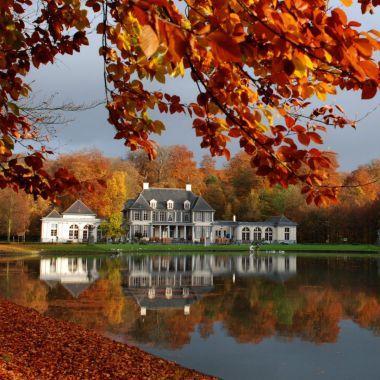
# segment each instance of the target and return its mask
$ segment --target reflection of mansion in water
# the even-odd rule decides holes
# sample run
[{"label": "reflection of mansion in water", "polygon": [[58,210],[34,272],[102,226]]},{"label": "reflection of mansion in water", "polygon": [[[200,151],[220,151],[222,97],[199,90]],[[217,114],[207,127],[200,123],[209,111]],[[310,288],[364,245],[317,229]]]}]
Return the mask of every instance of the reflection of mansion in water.
[{"label": "reflection of mansion in water", "polygon": [[259,256],[253,255],[237,256],[193,255],[191,256],[161,256],[139,257],[132,256],[128,257],[128,271],[124,273],[124,279],[123,283],[127,293],[133,297],[140,307],[140,314],[145,316],[148,310],[155,310],[165,308],[183,308],[185,314],[190,314],[190,305],[198,300],[206,293],[212,290],[214,286],[214,276],[231,276],[234,283],[236,278],[245,276],[264,275],[276,280],[285,280],[296,273],[296,257],[280,256]]},{"label": "reflection of mansion in water", "polygon": [[67,290],[68,290],[73,297],[78,297],[88,286],[99,278],[99,274],[98,271],[100,263],[98,259],[93,259],[70,257],[58,257],[56,258],[49,258],[41,259],[40,266],[40,280],[44,281],[52,288],[56,286],[59,282]]}]

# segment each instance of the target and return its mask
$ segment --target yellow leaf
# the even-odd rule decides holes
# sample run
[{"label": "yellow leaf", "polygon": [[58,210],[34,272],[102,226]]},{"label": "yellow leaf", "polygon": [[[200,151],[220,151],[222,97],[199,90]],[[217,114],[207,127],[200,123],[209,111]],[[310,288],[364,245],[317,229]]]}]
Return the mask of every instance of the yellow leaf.
[{"label": "yellow leaf", "polygon": [[306,74],[305,65],[298,57],[293,57],[292,61],[295,67],[294,74],[294,75],[299,78],[303,78]]},{"label": "yellow leaf", "polygon": [[304,62],[306,67],[310,69],[314,69],[314,66],[312,62],[308,56],[306,55],[303,56],[303,60]]},{"label": "yellow leaf", "polygon": [[341,0],[342,3],[346,6],[351,6],[353,2],[352,0]]},{"label": "yellow leaf", "polygon": [[328,63],[331,63],[332,59],[332,55],[326,50],[324,50],[324,52],[325,58]]},{"label": "yellow leaf", "polygon": [[159,40],[157,35],[153,29],[150,25],[144,25],[141,30],[141,31],[139,39],[140,46],[146,56],[149,58],[156,52],[159,46]]}]

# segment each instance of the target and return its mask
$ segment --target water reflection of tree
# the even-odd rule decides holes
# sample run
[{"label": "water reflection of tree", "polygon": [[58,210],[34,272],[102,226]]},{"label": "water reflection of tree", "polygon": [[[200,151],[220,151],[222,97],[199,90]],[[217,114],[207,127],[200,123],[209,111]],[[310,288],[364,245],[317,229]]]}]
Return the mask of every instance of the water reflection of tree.
[{"label": "water reflection of tree", "polygon": [[40,281],[29,272],[29,268],[25,265],[23,261],[13,261],[9,262],[2,262],[0,268],[0,294],[4,297],[23,306],[33,308],[41,313],[45,312],[48,307],[47,296],[48,290],[45,284]]},{"label": "water reflection of tree", "polygon": [[203,339],[213,334],[214,323],[219,322],[227,333],[239,342],[257,343],[272,336],[290,340],[296,338],[319,344],[336,342],[339,332],[339,322],[345,319],[351,320],[358,325],[380,335],[380,283],[376,265],[366,260],[329,259],[325,260],[306,259],[297,261],[298,275],[283,281],[269,277],[236,277],[235,284],[230,276],[215,278],[213,289],[197,302],[192,304],[190,315],[184,315],[183,309],[173,309],[149,310],[145,317],[140,316],[138,307],[134,300],[124,294],[121,285],[120,260],[103,260],[99,270],[100,279],[93,283],[76,298],[61,285],[57,285],[49,289],[46,283],[39,281],[33,273],[19,264],[13,266],[12,272],[7,276],[7,265],[0,266],[0,291],[2,295],[22,305],[32,307],[43,313],[76,322],[101,332],[114,332],[142,343],[173,349],[181,347],[189,343],[194,332],[198,330]]},{"label": "water reflection of tree", "polygon": [[102,261],[102,265],[99,271],[101,277],[80,294],[77,299],[67,293],[63,294],[62,288],[51,291],[51,300],[48,314],[52,316],[58,316],[62,319],[73,321],[88,328],[103,332],[110,330],[117,330],[123,326],[125,328],[129,321],[137,319],[137,309],[133,301],[125,297],[121,285],[121,279],[120,264],[119,260],[113,260],[107,259]]},{"label": "water reflection of tree", "polygon": [[192,334],[197,328],[204,338],[212,334],[214,323],[219,321],[230,336],[234,337],[237,341],[247,343],[257,343],[267,338],[275,336],[284,339],[292,339],[297,338],[319,344],[336,342],[340,330],[339,323],[344,319],[350,319],[362,327],[371,329],[376,333],[380,332],[380,288],[376,269],[366,261],[334,259],[316,261],[317,270],[313,273],[308,263],[304,263],[297,277],[282,282],[263,277],[251,277],[237,278],[235,285],[229,277],[215,279],[214,290],[197,303],[191,306],[191,315],[186,317],[181,311],[169,310],[150,311],[146,317],[137,319],[132,329],[134,339],[140,342],[168,348],[176,348],[188,343]]}]

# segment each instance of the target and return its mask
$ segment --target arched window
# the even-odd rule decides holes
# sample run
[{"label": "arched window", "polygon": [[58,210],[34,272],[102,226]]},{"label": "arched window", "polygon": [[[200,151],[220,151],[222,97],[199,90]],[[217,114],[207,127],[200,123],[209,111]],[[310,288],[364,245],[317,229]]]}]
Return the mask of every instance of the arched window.
[{"label": "arched window", "polygon": [[273,229],[269,227],[268,226],[265,230],[265,240],[268,241],[272,241],[273,239]]},{"label": "arched window", "polygon": [[75,225],[70,225],[69,230],[69,238],[70,240],[74,240],[79,238],[79,229],[78,225],[74,224]]},{"label": "arched window", "polygon": [[150,207],[154,209],[156,209],[157,205],[157,201],[154,199],[153,198],[150,202]]},{"label": "arched window", "polygon": [[77,271],[78,265],[78,259],[76,258],[69,258],[68,261],[68,268],[69,272],[71,272],[72,273]]},{"label": "arched window", "polygon": [[83,240],[88,240],[89,236],[89,233],[90,227],[91,226],[87,225],[83,228]]},{"label": "arched window", "polygon": [[168,200],[167,203],[167,209],[173,209],[174,207],[174,202],[172,200]]},{"label": "arched window", "polygon": [[256,241],[260,241],[262,238],[262,231],[260,227],[255,227],[253,233],[253,240]]},{"label": "arched window", "polygon": [[184,209],[188,210],[189,208],[190,210],[190,203],[187,199],[184,203]]},{"label": "arched window", "polygon": [[242,230],[242,240],[245,241],[249,241],[250,239],[250,231],[248,227],[244,227]]}]

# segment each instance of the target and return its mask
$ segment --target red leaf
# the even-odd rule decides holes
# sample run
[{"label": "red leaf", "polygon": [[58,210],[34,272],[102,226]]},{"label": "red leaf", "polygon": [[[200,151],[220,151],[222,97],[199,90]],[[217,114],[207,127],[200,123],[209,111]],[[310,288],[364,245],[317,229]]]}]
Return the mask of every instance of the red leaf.
[{"label": "red leaf", "polygon": [[310,142],[310,138],[308,134],[305,134],[303,133],[298,135],[298,139],[300,143],[306,146],[308,146]]}]

